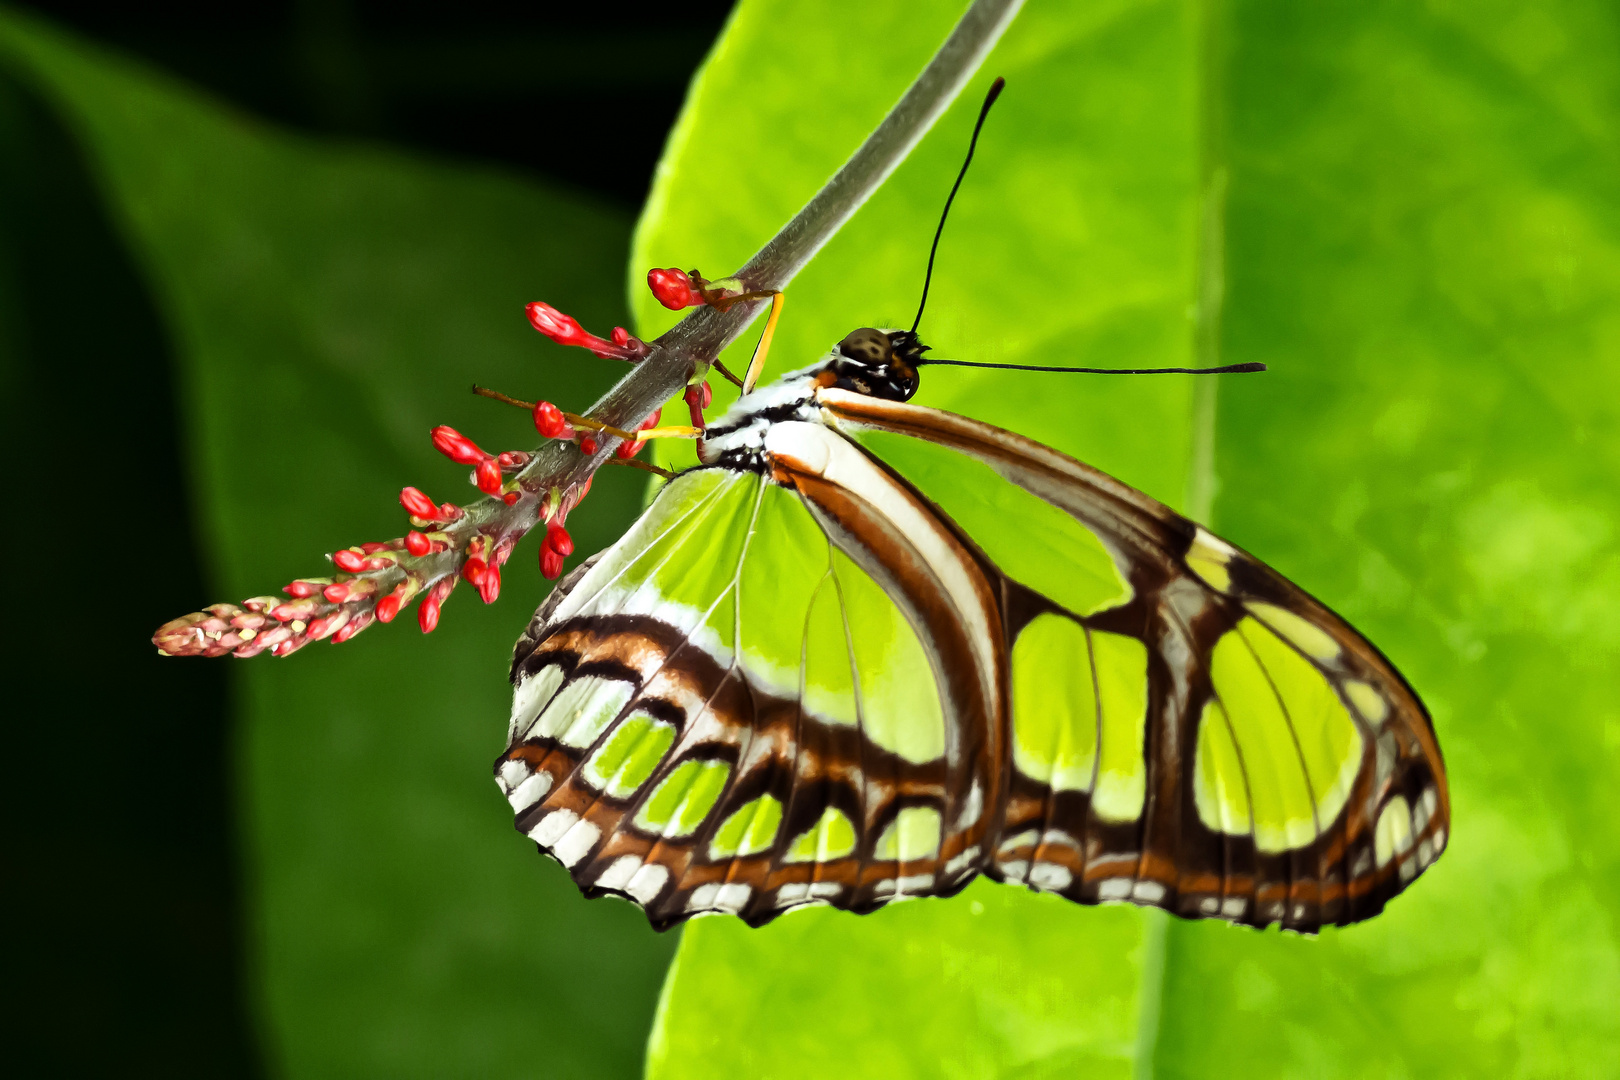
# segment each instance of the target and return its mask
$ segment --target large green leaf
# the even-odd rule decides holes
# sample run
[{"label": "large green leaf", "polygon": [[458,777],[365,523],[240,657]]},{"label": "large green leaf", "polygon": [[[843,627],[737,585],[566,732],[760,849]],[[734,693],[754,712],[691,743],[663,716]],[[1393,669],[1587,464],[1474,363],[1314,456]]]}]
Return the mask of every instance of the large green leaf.
[{"label": "large green leaf", "polygon": [[[549,344],[527,327],[520,305],[544,297],[599,328],[623,320],[622,272],[629,222],[585,200],[491,171],[426,162],[380,149],[316,142],[268,129],[149,73],[9,14],[0,19],[0,60],[37,83],[79,134],[128,242],[151,281],[181,358],[189,444],[216,600],[256,595],[321,567],[321,551],[399,534],[405,523],[392,495],[407,482],[461,500],[466,475],[430,450],[427,428],[448,421],[492,447],[530,447],[536,438],[524,415],[469,395],[473,380],[582,407],[621,371]],[[489,769],[504,740],[509,646],[547,587],[522,551],[506,573],[506,597],[486,610],[467,589],[454,596],[435,635],[424,639],[407,618],[337,649],[311,647],[285,663],[262,658],[235,667],[242,808],[254,930],[251,955],[267,1050],[277,1071],[290,1076],[635,1075],[672,938],[658,938],[628,905],[583,902],[564,873],[515,833]],[[609,543],[635,510],[639,478],[610,472],[573,522],[583,551]],[[161,544],[174,523],[142,521],[143,534]],[[151,627],[179,611],[150,610]]]},{"label": "large green leaf", "polygon": [[[1003,424],[1060,447],[1206,519],[1356,621],[1406,671],[1432,708],[1452,775],[1454,839],[1441,863],[1375,921],[1315,938],[1171,920],[1123,907],[1086,909],[981,882],[954,900],[915,902],[862,918],[821,909],[790,915],[757,932],[724,917],[699,921],[684,936],[653,1035],[650,1072],[657,1078],[802,1075],[1523,1076],[1608,1075],[1620,1068],[1620,953],[1615,940],[1620,829],[1607,798],[1620,780],[1616,707],[1620,413],[1620,23],[1611,5],[1422,4],[1142,3],[1031,5],[961,102],[790,290],[772,369],[806,364],[855,326],[909,323],[931,230],[987,78],[1009,78],[947,231],[924,334],[940,355],[981,360],[1121,366],[1265,360],[1269,374],[1211,381],[929,372],[919,399]],[[632,267],[697,265],[714,276],[738,266],[845,158],[942,38],[961,6],[800,5],[745,3],[696,85],[637,238]],[[647,333],[672,320],[645,298],[637,310]]]}]

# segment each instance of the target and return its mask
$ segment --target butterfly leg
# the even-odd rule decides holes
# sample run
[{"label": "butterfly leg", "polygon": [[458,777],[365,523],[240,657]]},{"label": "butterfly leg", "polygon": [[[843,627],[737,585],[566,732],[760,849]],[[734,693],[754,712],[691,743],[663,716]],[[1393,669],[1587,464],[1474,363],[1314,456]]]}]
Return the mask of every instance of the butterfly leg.
[{"label": "butterfly leg", "polygon": [[748,394],[758,382],[768,355],[775,328],[786,296],[780,291],[771,292],[772,305],[765,328],[757,345],[742,383],[742,394]]}]

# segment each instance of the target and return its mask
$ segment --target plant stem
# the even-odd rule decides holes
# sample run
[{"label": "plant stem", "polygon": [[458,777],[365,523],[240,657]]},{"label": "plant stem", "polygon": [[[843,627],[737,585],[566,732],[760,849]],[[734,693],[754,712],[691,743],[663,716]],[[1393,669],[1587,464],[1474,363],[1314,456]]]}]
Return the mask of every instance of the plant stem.
[{"label": "plant stem", "polygon": [[[735,275],[747,290],[766,292],[783,289],[835,233],[883,183],[956,98],[1021,7],[1024,0],[975,0],[933,58],[881,123],[830,180]],[[651,344],[655,351],[593,406],[589,414],[621,427],[631,426],[683,389],[697,362],[711,362],[766,306],[762,300],[735,305],[723,313],[709,307],[699,308]]]},{"label": "plant stem", "polygon": [[[836,232],[883,183],[956,98],[1021,8],[1023,0],[975,0],[917,79],[839,171],[736,274],[748,291],[782,290]],[[681,391],[695,372],[707,366],[766,306],[762,300],[732,305],[726,312],[701,306],[652,343],[652,352],[589,409],[586,415],[615,427],[631,429]],[[518,477],[527,489],[544,492],[554,486],[565,490],[589,477],[615,447],[605,439],[595,455],[585,460],[571,444],[544,446]],[[531,506],[506,507],[494,499],[469,507],[469,514],[484,531],[522,533],[534,522],[495,522],[494,518],[532,516]]]},{"label": "plant stem", "polygon": [[[354,598],[304,601],[294,640],[283,642],[287,653],[303,646],[306,619],[325,621],[329,634],[337,619],[358,619],[356,630],[372,619],[378,600],[400,586],[408,597],[428,594],[436,585],[445,595],[475,551],[496,571],[494,594],[498,592],[498,568],[517,540],[541,521],[560,523],[586,492],[595,469],[613,458],[621,434],[631,432],[713,363],[722,349],[743,332],[766,305],[759,299],[699,308],[651,344],[650,353],[588,411],[589,425],[614,429],[617,434],[599,431],[595,452],[587,457],[576,442],[550,439],[515,476],[520,492],[508,490],[512,505],[492,496],[478,500],[436,534],[444,550],[414,557],[396,549],[387,568],[354,573],[343,580]],[[935,56],[886,117],[824,187],[737,273],[745,293],[767,296],[786,285],[889,176],[955,99],[1022,5],[1023,0],[974,0]],[[220,655],[234,649],[238,635],[225,621],[243,613],[233,605],[216,605],[211,610],[180,618],[161,628],[153,641],[169,654]],[[525,407],[534,406],[476,386],[475,393]],[[662,473],[657,468],[629,459],[625,465]],[[263,597],[247,603],[277,604],[277,597]]]}]

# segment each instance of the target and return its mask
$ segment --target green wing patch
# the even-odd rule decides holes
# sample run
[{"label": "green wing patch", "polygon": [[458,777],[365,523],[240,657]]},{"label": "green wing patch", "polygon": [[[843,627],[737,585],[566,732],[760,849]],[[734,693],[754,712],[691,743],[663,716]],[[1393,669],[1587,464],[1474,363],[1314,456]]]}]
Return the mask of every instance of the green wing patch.
[{"label": "green wing patch", "polygon": [[1013,761],[1023,774],[1056,790],[1076,790],[1091,793],[1094,812],[1106,821],[1131,821],[1142,812],[1147,772],[1144,743],[1147,715],[1148,674],[1146,645],[1136,638],[1088,628],[1062,615],[1048,612],[1037,617],[1020,633],[1012,652]]},{"label": "green wing patch", "polygon": [[[1227,831],[1226,824],[1239,822],[1263,853],[1307,846],[1327,830],[1345,804],[1362,761],[1363,739],[1345,705],[1320,671],[1264,625],[1249,616],[1218,640],[1209,665],[1216,695],[1201,720],[1209,735],[1201,730],[1195,775],[1212,777],[1213,783],[1195,785],[1195,799],[1201,819],[1212,830]],[[1243,797],[1234,803],[1216,796],[1216,791]],[[1232,772],[1233,749],[1242,769]]]},{"label": "green wing patch", "polygon": [[734,910],[758,921],[800,903],[870,904],[876,881],[859,881],[860,854],[877,866],[931,860],[940,853],[944,820],[938,809],[915,802],[867,817],[902,785],[911,793],[931,791],[945,746],[944,715],[930,659],[901,609],[867,574],[833,545],[795,492],[754,473],[700,468],[669,481],[633,531],[565,586],[518,646],[512,745],[498,764],[497,777],[513,804],[518,827],[571,870],[583,887],[629,895],[663,926],[701,910]]},{"label": "green wing patch", "polygon": [[918,488],[974,540],[1008,576],[1046,596],[1077,615],[1087,615],[1128,602],[1133,593],[1120,562],[1098,535],[1062,510],[998,476],[985,464],[952,450],[922,440],[886,432],[865,430],[856,433],[857,441]]}]

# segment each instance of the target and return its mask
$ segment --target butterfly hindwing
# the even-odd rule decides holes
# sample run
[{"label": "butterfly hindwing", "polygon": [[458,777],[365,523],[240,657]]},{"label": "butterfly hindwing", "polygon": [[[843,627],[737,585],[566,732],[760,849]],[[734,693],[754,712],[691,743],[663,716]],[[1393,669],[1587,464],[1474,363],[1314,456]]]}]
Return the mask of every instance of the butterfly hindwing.
[{"label": "butterfly hindwing", "polygon": [[[673,480],[627,536],[558,589],[517,646],[511,744],[495,768],[522,830],[567,867],[584,890],[631,897],[662,927],[704,911],[729,911],[758,924],[789,907],[817,901],[864,911],[904,893],[949,890],[972,877],[977,853],[961,857],[970,840],[946,819],[967,800],[949,787],[967,773],[947,763],[946,706],[923,642],[889,592],[829,538],[800,495],[755,473],[705,468]],[[976,817],[966,828],[982,833],[987,824]]]}]

